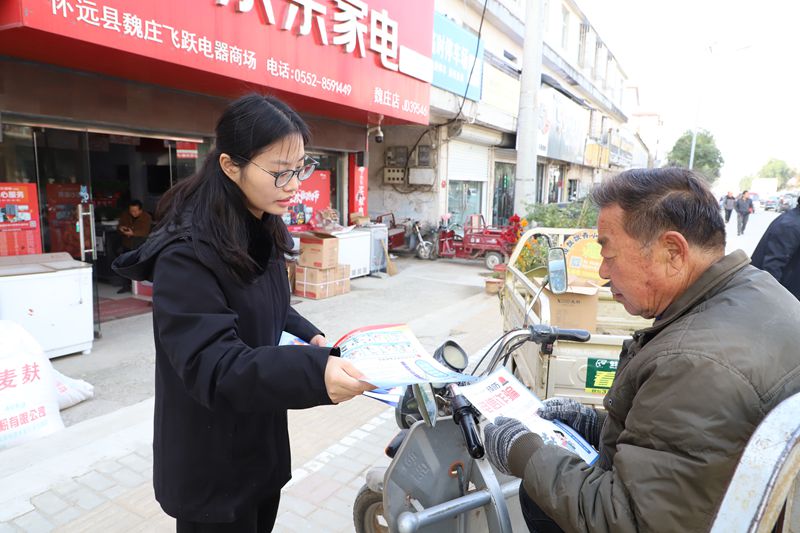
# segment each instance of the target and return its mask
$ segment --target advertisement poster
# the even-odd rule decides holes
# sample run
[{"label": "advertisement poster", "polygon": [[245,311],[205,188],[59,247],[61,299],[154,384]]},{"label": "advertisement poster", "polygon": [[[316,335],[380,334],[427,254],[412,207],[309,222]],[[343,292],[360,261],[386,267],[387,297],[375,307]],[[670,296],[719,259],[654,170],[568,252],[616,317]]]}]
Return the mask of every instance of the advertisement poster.
[{"label": "advertisement poster", "polygon": [[598,234],[596,229],[584,229],[577,232],[565,240],[563,246],[566,250],[566,254],[568,270],[568,275],[570,280],[580,279],[593,281],[601,285],[606,281],[601,278],[599,274],[600,265],[602,264],[601,247],[597,241]]},{"label": "advertisement poster", "polygon": [[37,254],[42,253],[38,199],[36,184],[24,183],[0,183],[0,256],[7,256]]},{"label": "advertisement poster", "polygon": [[76,229],[78,217],[78,204],[82,201],[88,201],[88,192],[86,186],[75,183],[46,184],[47,218],[51,251],[56,252],[64,251],[75,257],[80,256],[80,237]]},{"label": "advertisement poster", "polygon": [[316,212],[331,207],[330,196],[330,171],[326,170],[315,170],[310,178],[301,183],[300,187],[290,201],[289,214],[291,217],[291,221],[286,224],[296,225],[308,224]]}]

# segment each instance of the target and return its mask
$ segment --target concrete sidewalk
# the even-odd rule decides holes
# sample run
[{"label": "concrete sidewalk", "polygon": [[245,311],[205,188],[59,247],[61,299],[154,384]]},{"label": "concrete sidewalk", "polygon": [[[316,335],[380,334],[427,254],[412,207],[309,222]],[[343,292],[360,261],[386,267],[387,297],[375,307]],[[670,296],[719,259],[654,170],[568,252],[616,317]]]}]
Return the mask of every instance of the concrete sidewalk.
[{"label": "concrete sidewalk", "polygon": [[[97,386],[97,398],[75,407],[81,409],[64,431],[0,453],[0,532],[39,531],[89,532],[174,531],[174,520],[162,512],[152,493],[152,397],[130,401],[145,392],[152,372],[152,332],[149,315],[109,323],[92,356],[53,361],[59,369],[69,375],[124,388],[131,381],[133,394],[113,393]],[[483,293],[483,271],[478,263],[454,262],[424,262],[411,259],[399,261],[400,273],[392,278],[362,278],[354,280],[352,293],[329,300],[301,302],[295,308],[322,328],[332,341],[358,325],[406,321],[429,351],[448,338],[456,339],[471,354],[488,345],[501,332],[498,299]],[[361,397],[343,404],[289,412],[294,477],[283,491],[276,531],[353,532],[352,505],[369,467],[389,464],[382,450],[397,431],[392,410],[379,402]]]}]

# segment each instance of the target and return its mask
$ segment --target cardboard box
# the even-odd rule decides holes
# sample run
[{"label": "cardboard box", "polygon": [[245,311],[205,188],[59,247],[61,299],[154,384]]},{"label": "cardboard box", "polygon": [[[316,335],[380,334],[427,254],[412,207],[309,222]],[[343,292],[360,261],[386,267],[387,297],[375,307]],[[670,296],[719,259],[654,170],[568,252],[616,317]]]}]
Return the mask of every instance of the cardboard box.
[{"label": "cardboard box", "polygon": [[362,226],[366,225],[370,223],[370,218],[367,216],[361,215],[357,213],[351,213],[349,217],[350,223],[358,226]]},{"label": "cardboard box", "polygon": [[594,333],[597,327],[598,299],[599,287],[590,283],[583,282],[569,285],[567,292],[557,295],[545,288],[534,306],[534,313],[541,318],[543,310],[550,318],[544,317],[544,321],[552,326],[567,329],[584,329]]},{"label": "cardboard box", "polygon": [[343,264],[338,266],[337,265],[334,283],[334,292],[336,296],[350,292],[350,265]]},{"label": "cardboard box", "polygon": [[299,265],[296,267],[295,278],[295,283],[313,284],[314,285],[327,283],[335,281],[337,268],[327,268],[323,269],[308,267]]},{"label": "cardboard box", "polygon": [[338,262],[338,240],[334,235],[319,233],[307,233],[300,236],[300,254],[298,262],[299,266],[311,267],[319,269],[327,269],[336,267]]},{"label": "cardboard box", "polygon": [[335,268],[321,269],[297,266],[296,270],[294,294],[311,299],[322,299],[350,292],[349,265],[339,265]]}]

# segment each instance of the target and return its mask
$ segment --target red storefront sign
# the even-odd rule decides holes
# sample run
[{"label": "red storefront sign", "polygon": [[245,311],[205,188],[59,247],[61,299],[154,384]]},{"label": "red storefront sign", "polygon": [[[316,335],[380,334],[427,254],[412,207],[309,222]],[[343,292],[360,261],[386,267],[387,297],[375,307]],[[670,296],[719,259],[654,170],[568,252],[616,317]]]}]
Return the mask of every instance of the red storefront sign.
[{"label": "red storefront sign", "polygon": [[40,223],[37,189],[35,184],[23,183],[0,183],[0,256],[36,254],[42,253],[42,249],[39,229]]},{"label": "red storefront sign", "polygon": [[[119,0],[15,0],[0,9],[0,27],[22,27],[97,45],[95,55],[87,49],[85,58],[60,58],[60,63],[70,63],[79,68],[114,70],[111,58],[104,58],[102,67],[93,66],[93,56],[102,52],[101,47],[146,57],[153,62],[161,61],[236,80],[240,88],[249,83],[406,121],[428,124],[429,86],[432,75],[433,0],[212,0],[141,0],[134,2]],[[30,39],[29,46],[16,48],[11,54],[40,57],[60,54],[58,50],[34,52],[42,40]],[[9,38],[7,45],[16,47]]]}]

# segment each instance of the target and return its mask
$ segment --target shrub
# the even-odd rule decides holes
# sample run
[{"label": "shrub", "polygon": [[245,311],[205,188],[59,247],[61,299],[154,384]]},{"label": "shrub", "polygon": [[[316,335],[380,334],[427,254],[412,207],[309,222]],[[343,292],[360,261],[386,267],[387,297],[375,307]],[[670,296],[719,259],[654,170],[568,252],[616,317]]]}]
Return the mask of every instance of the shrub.
[{"label": "shrub", "polygon": [[531,222],[536,222],[538,226],[556,228],[595,228],[597,223],[598,209],[589,198],[585,198],[584,200],[567,204],[532,204],[528,206],[528,210],[526,214],[526,219]]},{"label": "shrub", "polygon": [[[529,206],[526,216],[526,221],[535,222],[537,227],[558,228],[594,228],[597,224],[598,209],[588,197],[583,200],[567,204],[533,204]],[[514,266],[524,273],[531,274],[534,270],[546,267],[547,251],[547,242],[533,239],[526,243],[519,256]]]}]

